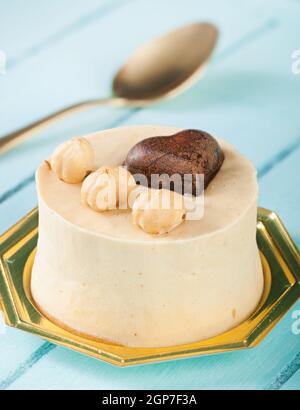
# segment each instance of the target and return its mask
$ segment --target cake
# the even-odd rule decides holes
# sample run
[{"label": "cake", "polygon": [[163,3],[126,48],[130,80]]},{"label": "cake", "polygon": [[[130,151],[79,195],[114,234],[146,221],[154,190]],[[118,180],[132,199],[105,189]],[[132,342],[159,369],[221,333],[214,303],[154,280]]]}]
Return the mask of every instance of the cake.
[{"label": "cake", "polygon": [[[72,156],[69,169],[58,162],[57,156],[42,163],[36,173],[36,180],[39,208],[39,235],[31,282],[32,295],[39,309],[48,317],[66,327],[82,334],[133,347],[159,347],[190,343],[212,337],[233,328],[248,318],[259,303],[263,289],[263,274],[256,239],[257,202],[258,190],[256,172],[252,164],[231,145],[223,140],[217,140],[225,156],[217,172],[205,187],[204,196],[204,216],[198,220],[185,220],[180,224],[183,214],[176,214],[177,221],[170,231],[164,230],[162,235],[155,235],[145,231],[139,222],[133,223],[132,213],[141,209],[135,203],[132,209],[101,210],[92,208],[100,205],[88,197],[93,181],[99,174],[84,175],[98,169],[107,174],[103,167],[120,167],[125,164],[128,153],[139,142],[154,136],[169,136],[182,131],[176,128],[159,126],[131,126],[102,131],[84,137],[82,167],[71,181],[65,182],[76,161],[76,154]],[[65,153],[69,149],[65,146],[56,152]],[[93,169],[88,169],[89,161],[93,161]],[[85,145],[86,141],[92,152]]]}]

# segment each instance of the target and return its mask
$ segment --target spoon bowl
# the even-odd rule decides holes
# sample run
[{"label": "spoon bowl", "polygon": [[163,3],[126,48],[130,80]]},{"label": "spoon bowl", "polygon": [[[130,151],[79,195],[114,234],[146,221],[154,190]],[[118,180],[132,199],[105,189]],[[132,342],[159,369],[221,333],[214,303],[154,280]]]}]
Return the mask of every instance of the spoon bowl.
[{"label": "spoon bowl", "polygon": [[177,95],[197,81],[204,70],[207,62],[215,47],[218,36],[218,31],[216,27],[209,23],[195,23],[180,28],[150,42],[140,48],[129,58],[127,62],[117,73],[113,82],[113,95],[130,100],[136,100],[143,104],[151,103],[156,100]]}]

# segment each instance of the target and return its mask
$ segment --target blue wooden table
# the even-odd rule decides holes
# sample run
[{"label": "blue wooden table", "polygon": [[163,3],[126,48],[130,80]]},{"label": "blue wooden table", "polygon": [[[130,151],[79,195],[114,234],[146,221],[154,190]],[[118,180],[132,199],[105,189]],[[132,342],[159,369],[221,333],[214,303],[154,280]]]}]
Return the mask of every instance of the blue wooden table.
[{"label": "blue wooden table", "polygon": [[[0,232],[5,230],[36,205],[36,198],[33,174],[39,163],[50,154],[55,146],[63,140],[93,131],[126,124],[166,124],[186,128],[200,128],[230,141],[253,161],[258,170],[260,189],[260,205],[278,211],[295,242],[300,246],[300,192],[299,185],[300,163],[300,66],[292,56],[300,47],[300,0],[223,0],[55,0],[49,2],[34,0],[0,0],[0,49],[7,55],[6,74],[0,74],[0,135],[4,134],[77,100],[109,95],[112,74],[137,45],[179,25],[198,20],[211,20],[220,27],[222,35],[208,73],[195,87],[176,99],[144,109],[126,109],[100,108],[76,116],[43,132],[0,158]],[[99,389],[186,388],[287,389],[300,388],[300,335],[292,331],[295,316],[300,309],[300,300],[256,349],[186,360],[120,369],[46,342],[29,334],[0,326],[0,389]]]}]

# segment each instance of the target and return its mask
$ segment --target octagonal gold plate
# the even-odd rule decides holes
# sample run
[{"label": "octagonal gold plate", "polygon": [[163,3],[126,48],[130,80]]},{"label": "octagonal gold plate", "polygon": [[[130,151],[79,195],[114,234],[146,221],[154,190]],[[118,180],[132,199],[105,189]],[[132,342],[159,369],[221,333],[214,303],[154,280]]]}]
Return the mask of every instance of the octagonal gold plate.
[{"label": "octagonal gold plate", "polygon": [[229,331],[213,338],[185,345],[157,348],[132,348],[85,336],[63,327],[44,315],[35,304],[30,294],[30,280],[38,233],[38,211],[36,208],[0,237],[0,307],[4,313],[4,318],[7,325],[30,332],[58,345],[62,345],[110,363],[120,366],[124,366],[224,352],[256,346],[269,332],[300,296],[300,257],[299,252],[279,218],[274,212],[259,207],[257,227],[257,239],[265,276],[265,288],[261,302],[251,317],[240,325]]}]

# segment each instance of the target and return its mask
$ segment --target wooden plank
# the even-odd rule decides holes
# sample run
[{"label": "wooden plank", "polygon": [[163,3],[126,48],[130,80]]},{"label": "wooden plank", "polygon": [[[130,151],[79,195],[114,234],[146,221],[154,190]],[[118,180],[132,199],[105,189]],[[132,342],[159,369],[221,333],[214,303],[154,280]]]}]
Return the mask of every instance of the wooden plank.
[{"label": "wooden plank", "polygon": [[278,373],[276,377],[272,382],[265,390],[292,390],[296,388],[299,389],[300,387],[299,379],[300,359],[300,350],[296,356],[281,369],[280,373]]},{"label": "wooden plank", "polygon": [[13,69],[26,60],[46,48],[52,45],[56,42],[96,20],[100,19],[116,7],[122,5],[122,0],[87,0],[83,2],[76,0],[53,0],[49,3],[42,2],[38,0],[30,0],[25,2],[22,0],[14,0],[7,2],[1,2],[0,7],[0,49],[6,52],[8,60],[7,65],[8,70]]},{"label": "wooden plank", "polygon": [[[14,389],[30,389],[38,387],[42,389],[142,389],[261,389],[273,378],[297,351],[298,345],[290,338],[290,320],[288,315],[275,329],[271,334],[259,347],[252,350],[230,353],[208,357],[197,358],[173,362],[149,365],[120,369],[84,356],[63,348],[57,348],[45,356],[22,376],[7,388]],[[281,349],[284,342],[285,349]]]},{"label": "wooden plank", "polygon": [[[43,344],[39,339],[29,334],[26,334],[15,329],[5,327],[5,333],[0,333],[0,380],[10,374],[11,371],[19,366],[19,364],[23,362],[25,358],[29,357],[32,353],[39,349]],[[0,391],[1,389],[1,380],[0,382]]]},{"label": "wooden plank", "polygon": [[37,197],[35,187],[33,183],[21,190],[15,195],[14,195],[8,200],[3,202],[0,206],[0,216],[1,214],[0,223],[0,229],[2,233],[15,223],[34,208],[37,203]]},{"label": "wooden plank", "polygon": [[300,370],[298,370],[288,381],[282,388],[282,390],[299,390],[300,388]]},{"label": "wooden plank", "polygon": [[285,160],[279,161],[275,167],[267,174],[260,178],[260,205],[278,212],[285,224],[292,237],[300,248],[300,234],[299,211],[300,196],[298,179],[299,177],[300,166],[299,162],[300,156],[300,146]]}]

